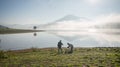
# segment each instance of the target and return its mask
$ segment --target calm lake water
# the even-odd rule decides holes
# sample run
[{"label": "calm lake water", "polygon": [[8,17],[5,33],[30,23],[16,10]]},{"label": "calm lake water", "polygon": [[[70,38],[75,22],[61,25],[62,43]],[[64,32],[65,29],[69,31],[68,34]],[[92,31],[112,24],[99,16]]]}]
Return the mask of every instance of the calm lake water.
[{"label": "calm lake water", "polygon": [[120,31],[118,30],[99,30],[99,32],[95,30],[91,30],[93,29],[86,31],[53,31],[39,32],[27,33],[11,34],[0,34],[0,49],[5,50],[16,50],[30,48],[34,47],[39,48],[56,47],[57,47],[57,42],[60,40],[62,40],[63,44],[64,44],[63,47],[67,47],[67,44],[68,42],[73,44],[75,48],[76,47],[120,47]]}]

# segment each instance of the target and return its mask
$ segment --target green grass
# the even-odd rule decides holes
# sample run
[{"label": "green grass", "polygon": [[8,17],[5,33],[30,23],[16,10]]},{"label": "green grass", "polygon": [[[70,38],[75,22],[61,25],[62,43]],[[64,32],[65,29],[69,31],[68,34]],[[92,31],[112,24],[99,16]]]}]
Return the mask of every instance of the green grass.
[{"label": "green grass", "polygon": [[87,65],[91,67],[120,67],[120,48],[116,47],[117,48],[75,48],[73,53],[71,54],[59,54],[57,53],[57,49],[55,48],[42,48],[44,49],[33,48],[24,50],[20,50],[8,51],[0,52],[3,54],[0,54],[2,57],[0,59],[0,66],[3,67],[62,67],[60,66],[65,67],[82,67],[83,65]]},{"label": "green grass", "polygon": [[6,29],[2,28],[4,29],[0,28],[0,34],[6,34],[19,33],[23,33],[36,32],[40,32],[44,30],[33,30],[21,29],[9,29],[11,28]]}]

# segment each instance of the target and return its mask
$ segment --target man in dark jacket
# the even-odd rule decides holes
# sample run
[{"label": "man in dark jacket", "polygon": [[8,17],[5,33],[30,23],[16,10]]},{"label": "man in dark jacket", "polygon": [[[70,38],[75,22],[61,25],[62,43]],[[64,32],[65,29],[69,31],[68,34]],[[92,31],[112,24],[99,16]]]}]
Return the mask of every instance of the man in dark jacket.
[{"label": "man in dark jacket", "polygon": [[60,40],[57,45],[58,47],[58,53],[62,53],[62,46],[63,44],[61,40]]}]

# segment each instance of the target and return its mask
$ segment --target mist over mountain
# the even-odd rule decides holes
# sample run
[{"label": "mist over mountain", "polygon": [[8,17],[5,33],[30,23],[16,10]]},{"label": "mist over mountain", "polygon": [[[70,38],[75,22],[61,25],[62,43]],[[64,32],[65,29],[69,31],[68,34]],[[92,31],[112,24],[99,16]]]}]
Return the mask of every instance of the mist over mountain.
[{"label": "mist over mountain", "polygon": [[85,28],[89,26],[90,25],[92,25],[88,22],[91,21],[87,19],[87,18],[75,16],[73,15],[66,15],[68,16],[64,16],[64,17],[57,20],[53,22],[47,24],[41,25],[39,25],[39,29],[52,30],[77,30],[81,28]]},{"label": "mist over mountain", "polygon": [[[100,29],[120,29],[120,22],[114,22],[112,21],[113,22],[108,21],[110,22],[105,22],[105,20],[103,24],[103,21],[101,24],[100,20],[98,20],[96,21],[100,23],[99,24],[95,24],[97,23],[95,22],[83,17],[80,17],[72,15],[66,15],[68,16],[64,16],[64,17],[57,20],[53,22],[46,24],[37,26],[40,28],[38,29],[51,30],[76,30],[87,29],[91,28]],[[95,18],[94,20],[96,20]]]},{"label": "mist over mountain", "polygon": [[[119,17],[118,18],[117,20],[116,17],[117,19],[116,15],[112,21],[111,19],[112,17],[108,19],[109,18],[103,17],[102,16],[102,20],[98,18],[98,20],[96,19],[91,20],[87,18],[83,17],[79,17],[74,15],[67,15],[59,19],[52,22],[50,22],[46,24],[10,24],[2,25],[10,28],[21,29],[33,29],[33,26],[37,26],[37,29],[48,30],[80,30],[92,28],[99,29],[120,29],[120,24],[119,19],[118,21]],[[96,24],[97,21],[99,23],[97,24]],[[94,21],[95,20],[97,20],[96,22],[95,22]],[[107,19],[107,23],[106,21]]]}]

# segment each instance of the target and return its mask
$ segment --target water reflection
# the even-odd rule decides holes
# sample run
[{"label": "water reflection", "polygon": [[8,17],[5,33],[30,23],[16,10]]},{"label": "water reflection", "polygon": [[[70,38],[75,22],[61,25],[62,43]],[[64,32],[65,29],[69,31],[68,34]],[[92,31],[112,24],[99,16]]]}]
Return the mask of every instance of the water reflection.
[{"label": "water reflection", "polygon": [[33,36],[37,36],[37,33],[35,32],[34,31]]},{"label": "water reflection", "polygon": [[113,30],[100,30],[98,31],[97,29],[96,31],[92,32],[94,31],[90,32],[92,31],[49,31],[49,33],[50,33],[57,36],[57,37],[61,37],[61,38],[66,40],[70,42],[82,44],[86,44],[94,46],[105,47],[116,47],[120,46],[120,32],[118,29],[117,31]]},{"label": "water reflection", "polygon": [[113,32],[111,31],[112,32],[104,31],[99,32],[101,31],[97,32],[93,32],[85,31],[47,31],[50,33],[59,37],[64,38],[64,39],[70,41],[68,40],[73,41],[77,39],[82,39],[90,37],[94,38],[100,41],[100,40],[104,40],[112,42],[110,41],[116,41],[120,42],[120,31]]},{"label": "water reflection", "polygon": [[75,40],[83,37],[87,37],[88,36],[87,33],[78,31],[49,31],[49,33],[57,36],[58,37],[60,37],[68,41],[74,41]]},{"label": "water reflection", "polygon": [[[24,49],[34,47],[42,48],[51,47],[56,47],[57,42],[58,40],[62,40],[64,44],[63,46],[66,47],[67,45],[66,43],[68,42],[73,44],[76,47],[120,47],[120,38],[119,29],[118,31],[110,30],[106,31],[102,30],[97,31],[99,30],[94,31],[96,30],[90,30],[88,31],[52,31],[42,32],[26,33],[14,34],[10,34],[0,35],[0,40],[1,38],[0,43],[1,41],[0,46],[1,47],[3,47],[0,49],[7,49],[7,50],[11,49],[15,50],[13,49]],[[117,31],[117,35],[116,33]]]}]

